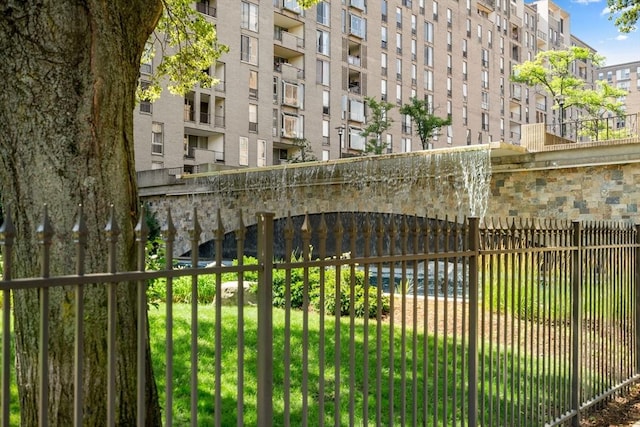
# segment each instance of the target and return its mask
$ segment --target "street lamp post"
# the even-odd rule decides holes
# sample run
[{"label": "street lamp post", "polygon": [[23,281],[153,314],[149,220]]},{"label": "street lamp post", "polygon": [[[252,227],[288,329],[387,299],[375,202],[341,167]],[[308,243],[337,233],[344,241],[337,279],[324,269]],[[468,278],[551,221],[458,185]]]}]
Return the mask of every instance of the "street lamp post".
[{"label": "street lamp post", "polygon": [[564,96],[560,95],[557,100],[559,107],[559,117],[560,131],[560,135],[563,139],[564,135]]},{"label": "street lamp post", "polygon": [[342,126],[336,127],[336,128],[338,132],[340,145],[339,150],[339,158],[343,157],[342,156],[342,151],[344,147],[343,138],[344,130],[345,130],[344,126],[340,125]]}]

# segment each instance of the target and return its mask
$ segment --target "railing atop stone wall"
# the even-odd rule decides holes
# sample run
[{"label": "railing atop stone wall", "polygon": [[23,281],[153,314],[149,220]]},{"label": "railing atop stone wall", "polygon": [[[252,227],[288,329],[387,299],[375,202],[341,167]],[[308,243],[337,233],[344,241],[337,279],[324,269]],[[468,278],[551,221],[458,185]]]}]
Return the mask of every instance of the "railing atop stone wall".
[{"label": "railing atop stone wall", "polygon": [[637,117],[639,113],[634,113],[622,116],[587,119],[550,124],[540,123],[522,125],[522,132],[521,145],[525,146],[531,152],[549,151],[579,148],[590,146],[601,146],[615,144],[636,143],[640,142]]}]

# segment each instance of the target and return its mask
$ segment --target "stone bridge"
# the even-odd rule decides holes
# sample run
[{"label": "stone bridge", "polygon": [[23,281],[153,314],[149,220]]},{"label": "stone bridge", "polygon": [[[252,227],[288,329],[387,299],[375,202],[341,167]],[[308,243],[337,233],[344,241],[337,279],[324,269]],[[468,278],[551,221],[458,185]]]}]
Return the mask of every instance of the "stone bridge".
[{"label": "stone bridge", "polygon": [[165,171],[149,171],[139,176],[140,194],[163,223],[169,207],[179,232],[176,241],[176,254],[182,254],[190,248],[188,230],[192,227],[195,207],[203,231],[200,242],[211,240],[218,225],[218,210],[224,230],[231,233],[242,222],[246,227],[255,224],[257,211],[274,212],[276,219],[317,213],[358,212],[413,215],[424,218],[454,219],[462,216],[531,217],[576,220],[629,220],[637,222],[640,197],[640,141],[636,138],[632,140],[564,144],[544,147],[538,151],[502,143],[371,157],[351,158],[319,163],[295,164],[274,167],[238,170],[187,176],[168,176]]}]

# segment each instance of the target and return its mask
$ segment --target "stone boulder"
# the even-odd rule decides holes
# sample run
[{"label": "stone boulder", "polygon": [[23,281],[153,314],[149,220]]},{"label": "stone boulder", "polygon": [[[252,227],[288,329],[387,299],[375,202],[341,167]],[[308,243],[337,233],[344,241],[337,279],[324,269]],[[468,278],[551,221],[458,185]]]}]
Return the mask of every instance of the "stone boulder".
[{"label": "stone boulder", "polygon": [[[225,282],[221,284],[221,302],[222,306],[237,306],[238,302],[238,281],[233,281],[231,282]],[[257,295],[250,291],[251,282],[244,282],[243,285],[244,301],[244,305],[257,305]],[[215,297],[213,302],[215,305]]]}]

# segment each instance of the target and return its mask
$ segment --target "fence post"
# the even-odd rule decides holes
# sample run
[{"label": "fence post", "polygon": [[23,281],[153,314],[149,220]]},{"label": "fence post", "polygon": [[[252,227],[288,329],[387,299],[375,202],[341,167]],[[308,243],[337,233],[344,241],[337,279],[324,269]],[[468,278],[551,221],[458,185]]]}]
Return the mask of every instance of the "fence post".
[{"label": "fence post", "polygon": [[258,370],[257,387],[257,425],[268,427],[273,424],[273,404],[272,400],[273,374],[273,343],[272,300],[273,249],[274,214],[261,212],[257,214],[257,252],[259,268],[258,275],[257,309],[258,313],[258,341],[257,366]]},{"label": "fence post", "polygon": [[634,289],[634,311],[635,329],[634,333],[635,337],[635,355],[634,353],[636,374],[640,373],[640,253],[639,255],[640,247],[640,224],[636,224],[636,246],[634,252],[634,266],[635,270],[633,287]]},{"label": "fence post", "polygon": [[580,372],[581,350],[581,324],[582,320],[581,316],[582,306],[581,298],[582,276],[582,229],[579,221],[573,221],[572,226],[572,244],[574,248],[572,251],[571,300],[572,298],[571,315],[571,322],[572,336],[571,348],[572,352],[571,371],[571,408],[575,415],[572,418],[572,427],[579,427],[580,423],[580,387],[581,379]]},{"label": "fence post", "polygon": [[468,427],[476,427],[478,423],[478,347],[477,343],[478,333],[478,306],[479,302],[478,289],[479,240],[479,219],[475,217],[468,218],[469,224],[469,234],[468,239],[469,249],[472,253],[469,258],[469,304],[468,359],[468,417]]}]

